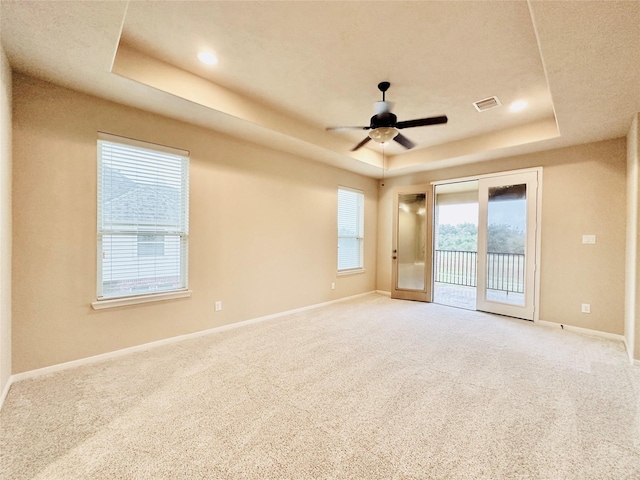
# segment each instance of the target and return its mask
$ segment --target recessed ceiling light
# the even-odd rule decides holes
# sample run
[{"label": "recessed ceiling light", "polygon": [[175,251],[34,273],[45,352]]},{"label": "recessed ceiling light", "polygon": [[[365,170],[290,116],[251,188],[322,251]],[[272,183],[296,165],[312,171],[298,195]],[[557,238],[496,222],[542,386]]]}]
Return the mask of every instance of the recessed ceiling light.
[{"label": "recessed ceiling light", "polygon": [[201,52],[199,53],[198,54],[198,59],[203,63],[209,65],[215,65],[219,62],[217,58],[213,53],[209,52]]},{"label": "recessed ceiling light", "polygon": [[510,110],[514,112],[523,110],[527,105],[528,105],[526,101],[522,100],[517,100],[519,101],[514,101],[510,106]]}]

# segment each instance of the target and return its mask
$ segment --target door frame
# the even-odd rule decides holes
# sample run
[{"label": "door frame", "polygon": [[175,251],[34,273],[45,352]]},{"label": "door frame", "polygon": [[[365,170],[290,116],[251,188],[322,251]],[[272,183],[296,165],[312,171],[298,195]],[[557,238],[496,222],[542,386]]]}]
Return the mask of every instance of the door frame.
[{"label": "door frame", "polygon": [[[542,200],[543,178],[543,166],[515,170],[501,171],[490,173],[435,181],[431,182],[432,190],[438,185],[443,185],[468,181],[479,180],[485,178],[499,177],[507,175],[533,172],[537,173],[537,191],[536,214],[535,251],[534,300],[534,312],[533,321],[537,323],[540,319],[540,311],[539,307],[540,301],[540,274],[542,219]],[[433,245],[433,213],[431,216],[431,245]],[[431,284],[433,284],[433,249],[431,250],[432,258]],[[433,202],[432,209],[435,208],[435,202]]]},{"label": "door frame", "polygon": [[[428,302],[432,302],[433,282],[433,193],[434,186],[427,184],[418,184],[420,185],[400,186],[393,188],[393,197],[392,236],[391,255],[392,269],[391,298],[408,300],[412,300]],[[424,254],[425,262],[425,286],[423,291],[416,290],[400,289],[397,288],[398,275],[397,274],[397,258],[398,238],[398,196],[402,194],[418,194],[425,193],[425,250]]]}]

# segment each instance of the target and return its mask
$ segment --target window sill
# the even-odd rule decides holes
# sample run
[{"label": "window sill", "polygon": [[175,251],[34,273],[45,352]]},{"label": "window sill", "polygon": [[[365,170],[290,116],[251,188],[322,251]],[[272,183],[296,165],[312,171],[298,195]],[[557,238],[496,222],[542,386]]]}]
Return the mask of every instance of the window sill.
[{"label": "window sill", "polygon": [[125,306],[139,304],[162,301],[180,298],[190,297],[192,292],[191,290],[183,290],[179,291],[168,292],[144,295],[100,300],[91,303],[92,308],[95,310],[120,307]]},{"label": "window sill", "polygon": [[343,276],[359,274],[365,273],[367,271],[363,268],[357,268],[359,269],[354,269],[339,271],[337,272],[337,276]]}]

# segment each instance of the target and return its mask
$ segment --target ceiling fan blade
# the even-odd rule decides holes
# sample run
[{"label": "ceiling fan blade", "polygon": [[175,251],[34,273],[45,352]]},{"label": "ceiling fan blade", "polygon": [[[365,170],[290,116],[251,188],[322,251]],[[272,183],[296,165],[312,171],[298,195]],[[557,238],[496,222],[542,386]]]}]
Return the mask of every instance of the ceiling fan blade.
[{"label": "ceiling fan blade", "polygon": [[397,122],[396,128],[400,129],[431,125],[442,124],[447,123],[448,119],[446,115],[441,116],[433,117],[405,121]]},{"label": "ceiling fan blade", "polygon": [[406,137],[399,133],[392,139],[395,141],[400,144],[407,149],[412,149],[415,145],[413,142]]},{"label": "ceiling fan blade", "polygon": [[371,140],[371,138],[367,136],[366,138],[353,148],[352,147],[351,151],[355,151],[362,147],[363,146]]},{"label": "ceiling fan blade", "polygon": [[339,126],[335,127],[327,127],[326,130],[329,131],[350,130],[368,130],[372,127],[368,126]]}]

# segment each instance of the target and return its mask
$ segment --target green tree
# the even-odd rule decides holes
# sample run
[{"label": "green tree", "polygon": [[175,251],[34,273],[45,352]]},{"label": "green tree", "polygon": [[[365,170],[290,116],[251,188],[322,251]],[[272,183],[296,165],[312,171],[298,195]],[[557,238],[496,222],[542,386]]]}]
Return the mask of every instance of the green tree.
[{"label": "green tree", "polygon": [[487,246],[488,252],[497,253],[502,253],[523,254],[525,246],[525,236],[524,232],[507,224],[490,224],[488,227],[488,239]]},{"label": "green tree", "polygon": [[463,223],[458,225],[440,224],[437,228],[437,242],[436,249],[441,250],[470,251],[477,251],[477,226],[471,223]]},{"label": "green tree", "polygon": [[[441,224],[437,226],[436,245],[436,250],[471,251],[477,251],[477,241],[478,235],[477,226],[471,223],[463,223],[457,225]],[[525,236],[524,232],[507,224],[490,224],[488,227],[488,252],[497,253],[502,253],[523,254],[525,246]]]}]

